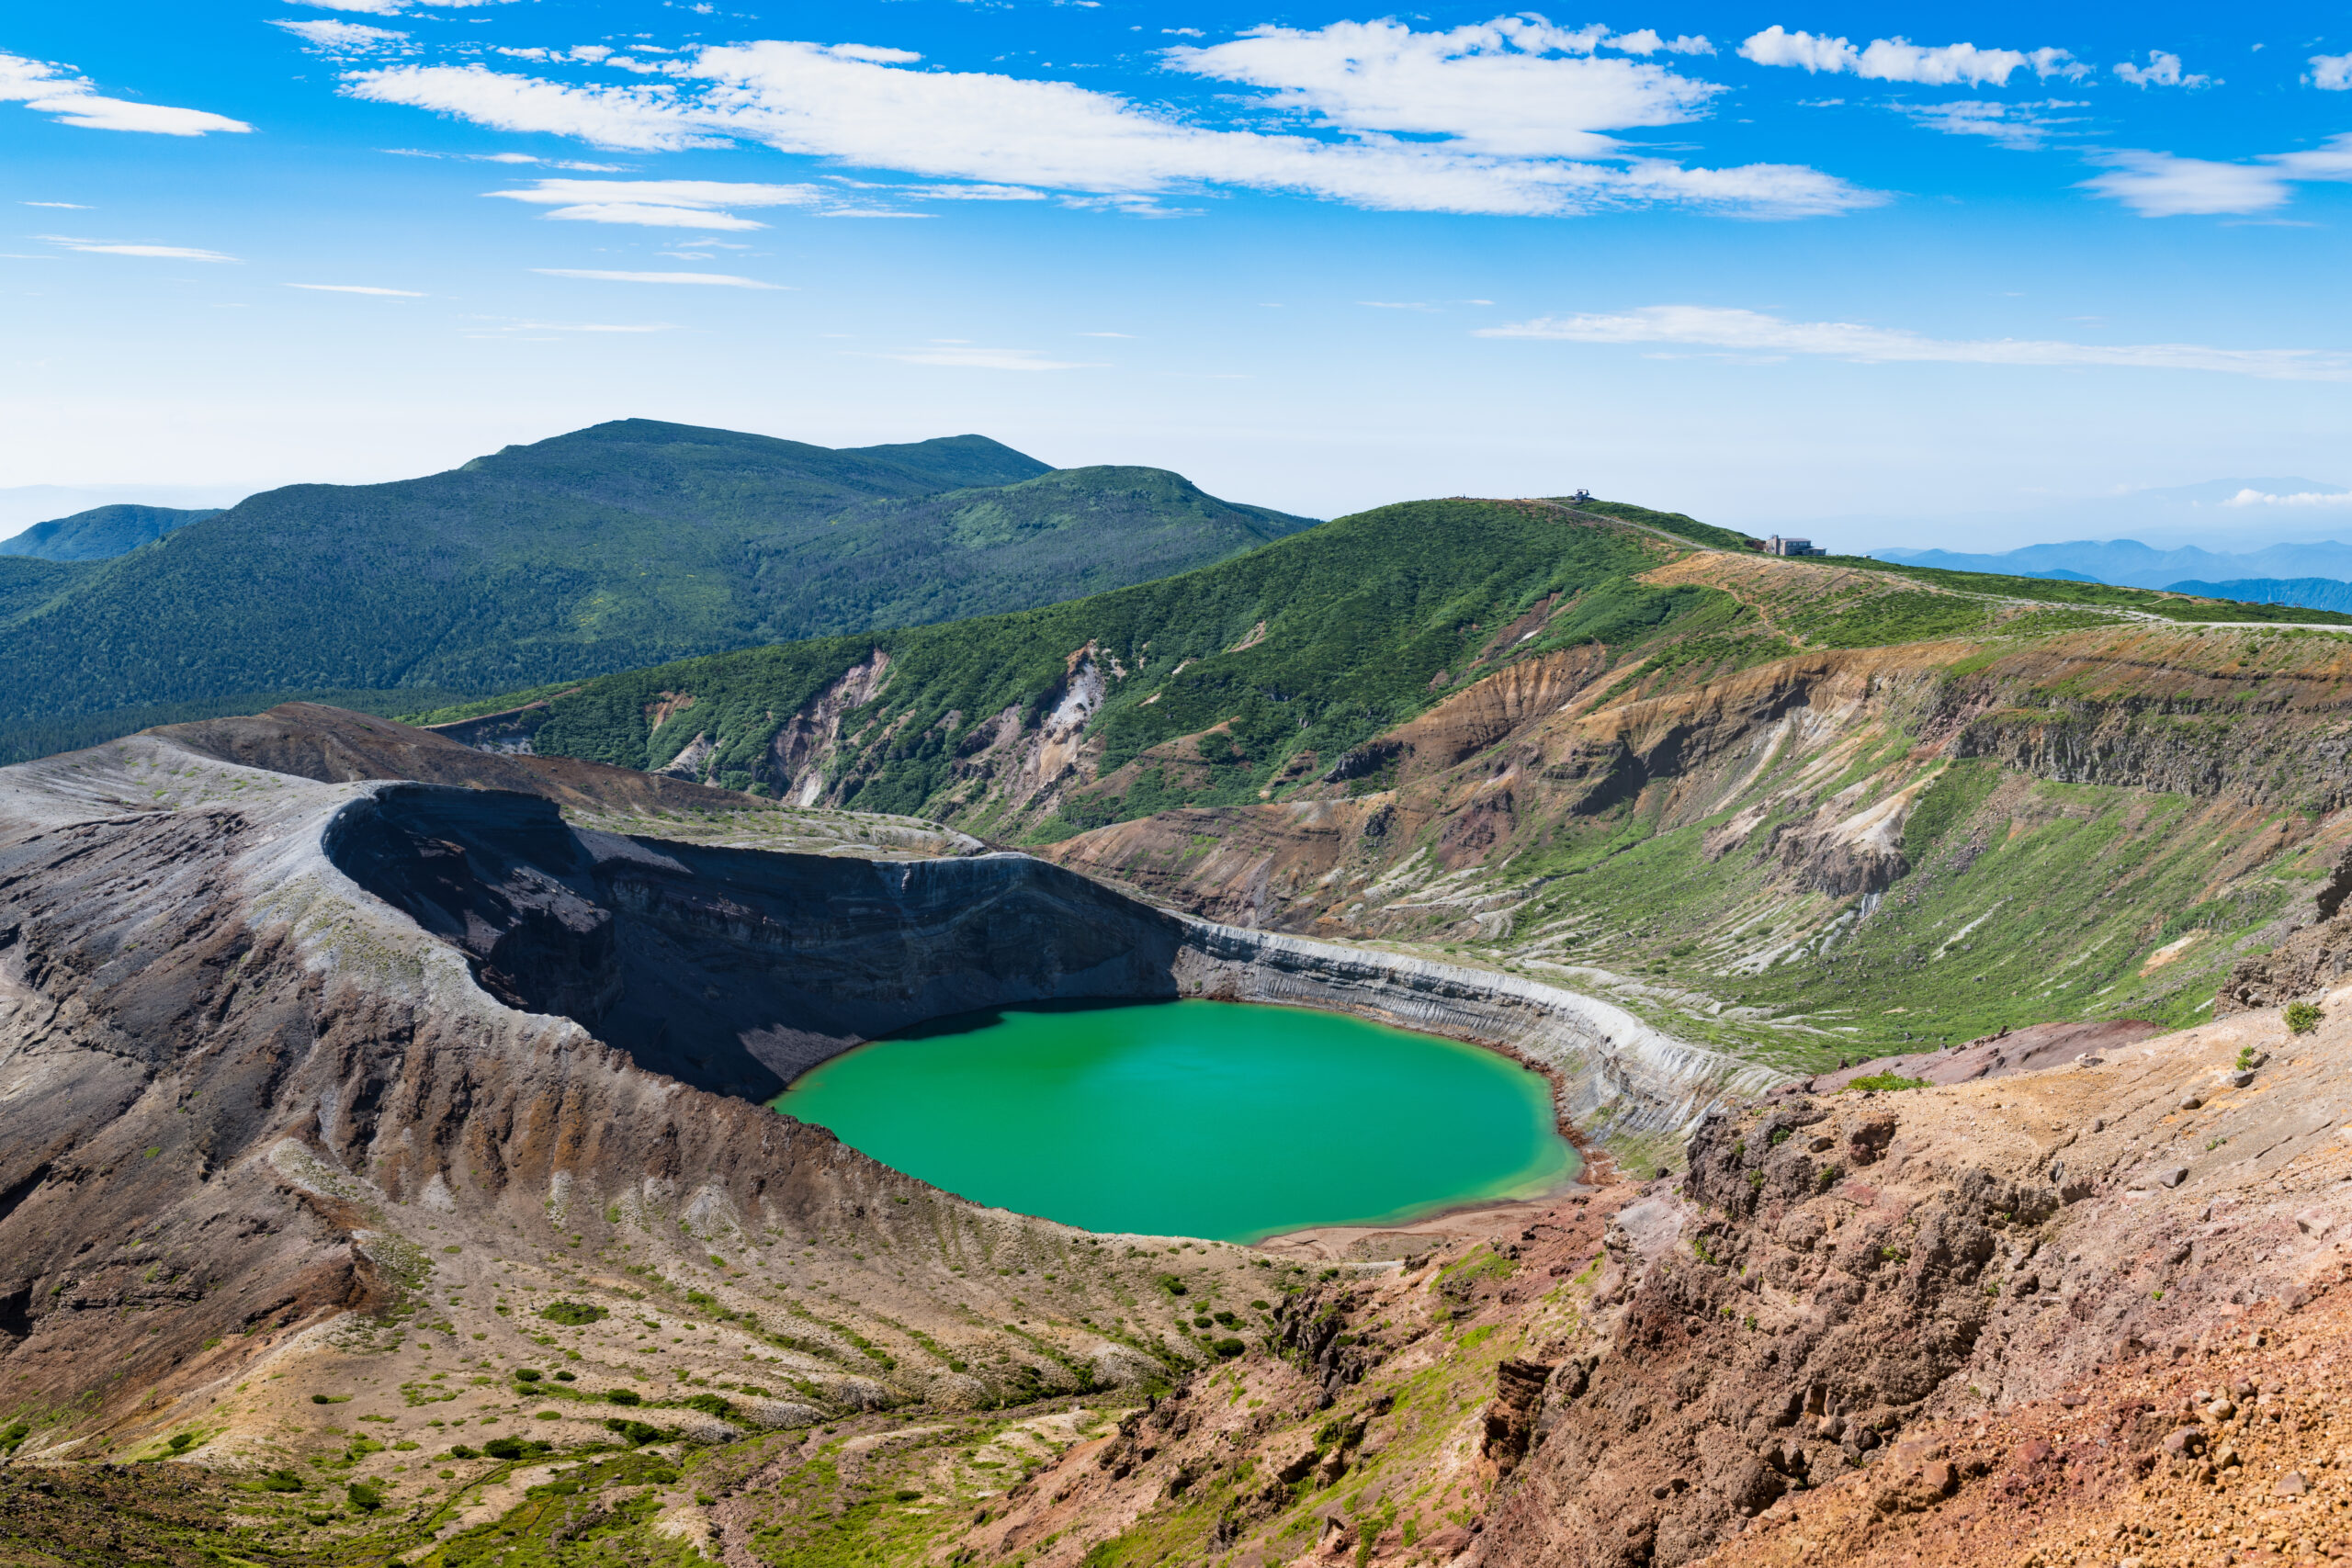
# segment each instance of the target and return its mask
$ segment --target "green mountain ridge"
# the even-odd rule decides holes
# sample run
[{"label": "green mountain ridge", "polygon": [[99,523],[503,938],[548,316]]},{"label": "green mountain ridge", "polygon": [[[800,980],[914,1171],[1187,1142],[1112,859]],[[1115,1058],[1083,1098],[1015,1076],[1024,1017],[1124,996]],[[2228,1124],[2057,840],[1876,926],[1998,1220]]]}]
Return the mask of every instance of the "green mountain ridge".
[{"label": "green mountain ridge", "polygon": [[0,557],[26,557],[55,561],[99,560],[118,557],[184,527],[219,514],[220,508],[187,510],[122,503],[103,506],[47,522],[38,523],[0,542]]},{"label": "green mountain ridge", "polygon": [[415,692],[407,707],[780,640],[1026,607],[1191,568],[1310,525],[1311,520],[1218,502],[1175,475],[1142,468],[1055,468],[978,434],[842,451],[731,432],[629,419],[501,451],[439,475],[374,486],[298,485],[266,492],[111,560],[68,563],[0,558],[0,654],[16,676],[0,700],[0,752],[25,757],[60,740],[84,745],[138,724],[217,712],[248,695]]},{"label": "green mountain ridge", "polygon": [[1454,500],[1380,507],[1176,577],[1027,612],[711,655],[533,694],[542,705],[497,724],[502,743],[679,775],[807,806],[912,814],[1038,852],[1191,913],[1231,923],[1429,946],[1600,995],[1677,1034],[1793,1071],[2064,1016],[2193,1021],[2236,961],[2278,942],[2335,860],[2352,780],[2327,741],[2352,716],[2352,616],[2068,581],[1987,576],[1842,558],[1776,559],[1693,520],[1623,504]]}]

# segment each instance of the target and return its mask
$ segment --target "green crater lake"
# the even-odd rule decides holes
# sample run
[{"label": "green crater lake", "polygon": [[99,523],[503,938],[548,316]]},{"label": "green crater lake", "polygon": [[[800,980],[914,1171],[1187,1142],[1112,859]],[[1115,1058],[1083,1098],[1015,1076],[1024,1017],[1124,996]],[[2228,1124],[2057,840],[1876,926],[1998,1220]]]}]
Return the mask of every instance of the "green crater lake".
[{"label": "green crater lake", "polygon": [[804,1073],[773,1105],[894,1168],[971,1200],[1102,1232],[1186,1235],[1240,1242],[1316,1224],[1405,1223],[1458,1204],[1537,1194],[1565,1183],[1579,1167],[1574,1149],[1556,1133],[1548,1083],[1508,1059],[1476,1047],[1309,1009],[1193,1000],[1012,1006],[942,1020],[855,1049]]}]

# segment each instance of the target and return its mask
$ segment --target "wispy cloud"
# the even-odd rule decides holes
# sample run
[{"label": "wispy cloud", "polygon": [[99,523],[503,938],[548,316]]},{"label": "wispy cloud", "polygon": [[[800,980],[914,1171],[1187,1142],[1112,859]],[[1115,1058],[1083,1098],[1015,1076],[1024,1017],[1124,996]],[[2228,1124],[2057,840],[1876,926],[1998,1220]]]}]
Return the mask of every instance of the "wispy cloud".
[{"label": "wispy cloud", "polygon": [[1859,50],[1847,38],[1791,31],[1777,24],[1745,39],[1736,50],[1740,56],[1761,65],[1803,68],[1810,73],[1849,73],[1862,78],[1928,85],[2005,85],[2013,73],[2028,69],[2040,78],[2080,79],[2092,70],[2064,50],[2049,47],[2031,50],[1981,49],[1970,42],[1922,47],[1899,37],[1875,39]]},{"label": "wispy cloud", "polygon": [[249,132],[253,128],[244,122],[207,111],[141,103],[101,96],[89,80],[62,66],[0,51],[0,102],[16,101],[68,125],[87,129],[198,137],[211,132]]},{"label": "wispy cloud", "polygon": [[961,343],[942,342],[913,348],[881,353],[871,355],[910,365],[1032,372],[1059,371],[1105,367],[1102,363],[1072,362],[1051,359],[1028,349],[983,347]]},{"label": "wispy cloud", "polygon": [[107,243],[75,237],[51,235],[34,236],[70,251],[81,253],[216,263],[238,263],[240,258],[206,249],[161,245]]},{"label": "wispy cloud", "polygon": [[54,201],[26,200],[19,204],[38,208],[74,210],[92,210],[85,204]]},{"label": "wispy cloud", "polygon": [[2078,122],[2080,117],[2052,117],[2047,110],[2085,107],[2070,100],[2012,104],[1978,100],[1965,100],[1939,104],[1895,104],[1889,107],[1921,125],[1947,134],[1979,136],[2015,150],[2031,150],[2044,145],[2049,132],[2065,125]]},{"label": "wispy cloud", "polygon": [[301,39],[308,51],[336,59],[349,59],[369,54],[409,51],[414,47],[410,34],[401,31],[331,19],[295,20],[271,19],[270,24]]},{"label": "wispy cloud", "polygon": [[[1721,88],[1644,61],[1595,55],[1650,41],[1514,17],[1444,32],[1419,33],[1398,23],[1343,24],[1311,31],[1268,28],[1227,43],[1168,51],[1170,69],[1261,90],[1234,111],[1261,124],[1230,130],[1065,82],[919,68],[920,57],[904,50],[775,40],[707,49],[673,62],[682,74],[652,84],[579,85],[468,66],[399,66],[345,73],[344,92],[371,101],[410,105],[507,130],[562,134],[614,149],[672,151],[741,140],[861,167],[997,188],[965,194],[1021,200],[1025,190],[1155,213],[1160,195],[1214,186],[1289,191],[1376,209],[1549,216],[1665,204],[1748,218],[1844,213],[1886,198],[1812,168],[1779,164],[1702,169],[1629,152],[1611,132],[1694,118]],[[1295,130],[1261,129],[1267,115],[1289,118]]]},{"label": "wispy cloud", "polygon": [[549,159],[531,154],[511,152],[490,153],[456,153],[401,148],[380,149],[389,155],[514,165],[534,165],[576,172],[601,173],[625,173],[629,166],[622,164]]},{"label": "wispy cloud", "polygon": [[2274,506],[2295,508],[2322,507],[2352,507],[2352,490],[2327,492],[2305,491],[2279,494],[2245,488],[2221,503],[2231,508],[2243,508]]},{"label": "wispy cloud", "polygon": [[534,268],[535,272],[548,276],[593,280],[642,284],[719,287],[761,290],[774,290],[786,287],[737,276],[703,273],[628,271],[585,269]]},{"label": "wispy cloud", "polygon": [[1617,313],[1546,317],[1477,332],[1484,337],[1547,339],[1616,344],[1667,344],[1751,354],[1818,355],[1862,363],[1918,362],[2021,367],[2093,367],[2210,371],[2285,380],[2352,381],[2352,358],[2314,350],[2236,350],[2182,344],[2106,345],[2021,339],[1944,340],[1905,331],[1846,322],[1792,321],[1752,310],[1670,304]]},{"label": "wispy cloud", "polygon": [[371,286],[289,283],[284,287],[304,290],[368,296],[414,299],[426,297],[421,292]]},{"label": "wispy cloud", "polygon": [[2212,79],[2206,74],[2185,74],[2179,55],[2161,51],[2150,51],[2145,67],[2127,61],[2112,66],[2113,73],[2121,80],[2144,89],[2153,86],[2176,86],[2197,88],[2212,85]]},{"label": "wispy cloud", "polygon": [[602,334],[645,334],[680,330],[675,323],[662,322],[643,323],[560,323],[531,321],[519,321],[502,324],[496,330],[503,332],[541,332]]},{"label": "wispy cloud", "polygon": [[828,186],[682,180],[662,181],[605,181],[549,178],[535,181],[530,186],[491,191],[484,195],[554,209],[544,215],[549,219],[727,232],[762,230],[767,225],[725,212],[727,207],[773,208],[777,207],[825,208],[840,199]]},{"label": "wispy cloud", "polygon": [[2265,155],[2245,163],[2191,159],[2154,151],[2122,150],[2097,154],[2097,161],[2109,165],[2109,172],[2080,183],[2082,187],[2124,203],[2143,216],[2244,215],[2273,210],[2291,200],[2294,182],[2352,182],[2352,133],[2346,133],[2312,151]]},{"label": "wispy cloud", "polygon": [[398,15],[409,5],[443,8],[469,8],[495,4],[512,4],[514,0],[294,0],[315,8],[345,13],[384,16]]}]

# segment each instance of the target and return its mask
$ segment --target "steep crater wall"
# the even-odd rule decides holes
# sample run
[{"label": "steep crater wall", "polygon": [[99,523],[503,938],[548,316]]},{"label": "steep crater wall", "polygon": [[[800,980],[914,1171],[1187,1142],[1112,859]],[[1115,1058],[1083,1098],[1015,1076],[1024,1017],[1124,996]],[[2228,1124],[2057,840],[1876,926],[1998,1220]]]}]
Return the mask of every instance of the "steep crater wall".
[{"label": "steep crater wall", "polygon": [[648,1068],[718,1093],[765,1101],[806,1068],[864,1042],[933,1018],[1033,1000],[1193,996],[1328,1008],[1499,1049],[1553,1076],[1563,1118],[1601,1137],[1674,1132],[1724,1100],[1769,1089],[1778,1076],[1659,1034],[1620,1009],[1514,977],[1205,922],[1154,908],[1055,864],[1017,854],[889,863],[705,847],[571,829],[549,801],[500,792],[393,784],[344,808],[326,833],[326,852],[347,875],[468,954],[480,983],[511,1006],[571,1018]]}]

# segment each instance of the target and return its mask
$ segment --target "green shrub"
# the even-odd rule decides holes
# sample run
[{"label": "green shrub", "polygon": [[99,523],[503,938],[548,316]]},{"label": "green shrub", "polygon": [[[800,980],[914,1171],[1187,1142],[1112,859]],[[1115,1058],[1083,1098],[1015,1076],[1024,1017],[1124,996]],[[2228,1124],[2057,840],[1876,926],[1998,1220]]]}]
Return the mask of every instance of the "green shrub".
[{"label": "green shrub", "polygon": [[901,1488],[894,1493],[894,1500],[903,1504],[920,1500],[923,1494],[920,1490]]},{"label": "green shrub", "polygon": [[300,1478],[290,1470],[279,1469],[270,1472],[262,1478],[259,1484],[262,1489],[275,1493],[300,1493],[305,1486]]},{"label": "green shrub", "polygon": [[662,1435],[660,1429],[641,1420],[616,1418],[607,1418],[605,1423],[607,1429],[621,1437],[630,1447],[639,1446],[656,1439]]},{"label": "green shrub", "polygon": [[480,1457],[480,1452],[469,1445],[458,1444],[447,1450],[450,1456],[463,1460],[470,1460]]},{"label": "green shrub", "polygon": [[534,1369],[518,1369],[514,1371],[513,1375],[516,1380],[526,1382],[536,1382],[541,1380],[543,1376],[542,1372]]},{"label": "green shrub", "polygon": [[2290,1004],[2284,1010],[2284,1022],[2291,1033],[2300,1035],[2310,1032],[2326,1017],[2324,1010],[2312,1003],[2297,1001]]},{"label": "green shrub", "polygon": [[1904,1077],[1891,1071],[1884,1071],[1853,1079],[1846,1086],[1848,1090],[1880,1091],[1896,1091],[1928,1088],[1931,1086],[1928,1080]]},{"label": "green shrub", "polygon": [[1240,1356],[1246,1351],[1246,1346],[1240,1338],[1229,1337],[1216,1340],[1211,1348],[1222,1359],[1233,1359]]},{"label": "green shrub", "polygon": [[581,1326],[595,1323],[609,1315],[605,1308],[593,1304],[568,1301],[558,1301],[540,1310],[537,1315],[547,1320],[567,1326]]},{"label": "green shrub", "polygon": [[614,1389],[605,1392],[603,1396],[606,1402],[621,1405],[633,1406],[640,1404],[643,1397],[637,1391],[628,1389]]},{"label": "green shrub", "polygon": [[685,1407],[696,1410],[717,1417],[724,1418],[731,1415],[733,1410],[732,1403],[717,1393],[705,1393],[694,1395],[682,1402]]},{"label": "green shrub", "polygon": [[382,1507],[384,1499],[382,1493],[377,1485],[367,1482],[356,1481],[349,1483],[346,1490],[351,1507],[363,1512],[373,1512]]},{"label": "green shrub", "polygon": [[522,1439],[512,1438],[499,1438],[489,1441],[483,1445],[483,1452],[492,1458],[509,1461],[518,1460],[526,1456],[529,1445]]}]

